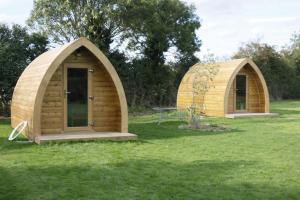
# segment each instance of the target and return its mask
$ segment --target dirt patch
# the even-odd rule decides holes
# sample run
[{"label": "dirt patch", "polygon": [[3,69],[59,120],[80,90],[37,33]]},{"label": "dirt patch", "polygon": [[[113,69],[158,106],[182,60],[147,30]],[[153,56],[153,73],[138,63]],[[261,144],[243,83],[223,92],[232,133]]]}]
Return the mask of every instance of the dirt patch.
[{"label": "dirt patch", "polygon": [[179,129],[187,129],[203,131],[215,132],[219,132],[230,131],[232,130],[228,127],[224,125],[208,124],[204,124],[196,127],[195,125],[183,124],[178,126]]}]

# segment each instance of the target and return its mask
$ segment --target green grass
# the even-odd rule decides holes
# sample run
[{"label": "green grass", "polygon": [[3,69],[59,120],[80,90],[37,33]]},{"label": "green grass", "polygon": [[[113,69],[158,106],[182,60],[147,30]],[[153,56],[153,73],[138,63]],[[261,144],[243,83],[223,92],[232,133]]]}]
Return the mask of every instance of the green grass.
[{"label": "green grass", "polygon": [[264,199],[300,199],[300,101],[281,101],[272,103],[272,111],[280,113],[280,117],[272,118],[261,118],[239,119],[234,120],[213,118],[205,119],[203,123],[211,123],[224,124],[232,128],[232,131],[223,133],[180,130],[176,127],[181,123],[174,121],[164,122],[159,126],[155,123],[156,115],[130,117],[130,132],[135,133],[139,136],[139,140],[132,142],[75,142],[41,145],[7,142],[7,136],[11,130],[9,121],[0,121],[0,199],[155,199]]}]

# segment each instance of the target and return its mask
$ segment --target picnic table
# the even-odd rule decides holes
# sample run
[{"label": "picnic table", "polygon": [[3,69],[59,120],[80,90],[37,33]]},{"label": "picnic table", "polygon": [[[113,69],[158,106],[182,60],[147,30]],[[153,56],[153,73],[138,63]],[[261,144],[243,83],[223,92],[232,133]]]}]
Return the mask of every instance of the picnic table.
[{"label": "picnic table", "polygon": [[188,114],[186,109],[179,109],[176,107],[155,107],[152,109],[158,112],[159,112],[159,117],[157,122],[159,126],[164,119],[180,119],[178,120],[183,121],[187,118]]}]

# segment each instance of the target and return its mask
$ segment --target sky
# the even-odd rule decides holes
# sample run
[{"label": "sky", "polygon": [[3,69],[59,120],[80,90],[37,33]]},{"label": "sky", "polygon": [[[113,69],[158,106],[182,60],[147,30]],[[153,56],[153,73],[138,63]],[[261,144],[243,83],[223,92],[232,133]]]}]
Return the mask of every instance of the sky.
[{"label": "sky", "polygon": [[[199,17],[201,21],[201,27],[197,32],[198,37],[201,39],[202,43],[201,51],[197,55],[201,57],[209,53],[211,53],[220,58],[228,58],[234,54],[242,44],[252,41],[257,41],[264,42],[277,47],[278,49],[289,43],[292,34],[300,31],[300,0],[183,0],[188,4],[193,4],[196,8],[196,13]],[[33,0],[0,0],[0,22],[9,23],[7,24],[16,23],[24,25],[28,17],[33,6]]]},{"label": "sky", "polygon": [[201,51],[200,55],[204,55],[209,52],[214,54],[219,57],[229,57],[238,50],[238,47],[245,43],[258,40],[275,46],[279,49],[283,46],[289,43],[292,34],[300,31],[300,0],[185,0],[186,2],[195,4],[197,14],[200,18],[202,22],[202,26],[197,32],[197,34],[202,41]]}]

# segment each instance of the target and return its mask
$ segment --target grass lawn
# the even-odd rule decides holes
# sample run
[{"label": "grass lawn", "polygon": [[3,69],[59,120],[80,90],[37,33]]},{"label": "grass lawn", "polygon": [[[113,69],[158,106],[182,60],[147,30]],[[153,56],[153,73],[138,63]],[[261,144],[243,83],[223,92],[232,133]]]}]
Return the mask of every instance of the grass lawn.
[{"label": "grass lawn", "polygon": [[226,124],[234,130],[221,133],[181,130],[177,128],[180,122],[173,121],[165,122],[158,126],[155,122],[155,115],[130,117],[130,132],[135,133],[139,136],[139,140],[131,142],[83,142],[55,143],[42,145],[7,142],[7,136],[11,130],[9,121],[0,120],[0,199],[26,199],[30,200],[37,199],[176,199],[264,199],[300,199],[300,101],[282,101],[271,103],[272,111],[280,113],[279,117],[272,118],[228,119],[205,119],[204,123]]}]

